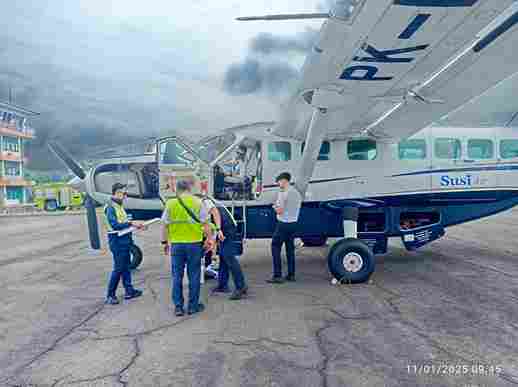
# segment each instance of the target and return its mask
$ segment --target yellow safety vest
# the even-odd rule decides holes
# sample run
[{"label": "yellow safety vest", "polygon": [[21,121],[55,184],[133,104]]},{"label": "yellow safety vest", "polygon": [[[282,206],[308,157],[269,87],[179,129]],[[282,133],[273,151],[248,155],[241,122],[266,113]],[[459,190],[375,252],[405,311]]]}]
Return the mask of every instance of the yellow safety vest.
[{"label": "yellow safety vest", "polygon": [[[171,224],[168,225],[168,239],[170,243],[192,243],[201,242],[203,238],[203,228],[202,224],[195,222],[176,198],[174,198],[167,201],[166,208]],[[191,195],[182,195],[182,199],[186,207],[188,207],[199,219],[201,208],[201,200]]]},{"label": "yellow safety vest", "polygon": [[127,223],[128,221],[128,216],[123,206],[118,204],[118,203],[111,201],[110,204],[105,205],[104,210],[104,221],[106,229],[108,233],[117,233],[117,231],[114,231],[109,221],[108,220],[106,213],[108,207],[113,207],[115,210],[118,223]]}]

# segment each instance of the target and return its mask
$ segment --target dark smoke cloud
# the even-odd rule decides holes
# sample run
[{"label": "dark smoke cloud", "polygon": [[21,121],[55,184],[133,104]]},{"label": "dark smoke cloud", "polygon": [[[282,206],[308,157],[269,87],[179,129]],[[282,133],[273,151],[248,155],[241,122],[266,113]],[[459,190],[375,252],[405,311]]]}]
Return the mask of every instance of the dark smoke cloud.
[{"label": "dark smoke cloud", "polygon": [[261,63],[257,60],[253,59],[247,59],[244,63],[232,65],[227,70],[224,80],[224,89],[231,94],[237,95],[242,94],[249,94],[261,91],[265,91],[271,94],[277,94],[288,84],[297,78],[298,72],[288,64],[267,64]]},{"label": "dark smoke cloud", "polygon": [[318,30],[308,28],[303,32],[292,37],[278,36],[268,33],[261,33],[250,40],[248,55],[244,62],[232,64],[226,71],[223,86],[225,91],[231,94],[250,94],[263,92],[268,94],[275,95],[287,90],[293,85],[299,74],[297,69],[286,61],[290,54],[305,55],[311,48],[318,34]]},{"label": "dark smoke cloud", "polygon": [[299,34],[292,38],[290,37],[282,37],[276,36],[270,33],[262,33],[253,38],[250,43],[250,48],[251,52],[265,55],[280,54],[286,55],[291,52],[289,51],[303,54],[307,53],[318,34],[318,31],[313,29],[308,29],[304,32]]}]

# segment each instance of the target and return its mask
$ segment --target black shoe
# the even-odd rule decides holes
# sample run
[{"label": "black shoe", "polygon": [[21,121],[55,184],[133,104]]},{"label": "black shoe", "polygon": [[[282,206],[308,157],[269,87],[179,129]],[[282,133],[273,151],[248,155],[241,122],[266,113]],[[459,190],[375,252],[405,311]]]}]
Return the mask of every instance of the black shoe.
[{"label": "black shoe", "polygon": [[189,308],[188,313],[188,315],[190,315],[202,312],[205,308],[204,304],[201,303],[200,302],[196,308]]},{"label": "black shoe", "polygon": [[284,280],[290,282],[296,282],[295,276],[293,275],[286,275],[288,276],[284,277]]},{"label": "black shoe", "polygon": [[243,298],[247,295],[248,291],[248,287],[245,287],[241,289],[236,289],[229,298],[229,300],[239,300]]},{"label": "black shoe", "polygon": [[221,288],[218,286],[217,286],[212,289],[211,288],[211,293],[229,293],[230,291],[230,289],[228,288]]},{"label": "black shoe", "polygon": [[183,308],[181,307],[176,307],[175,310],[175,316],[180,317],[185,315],[185,312]]},{"label": "black shoe", "polygon": [[136,289],[132,289],[134,290],[130,292],[125,294],[124,298],[127,300],[128,300],[142,296],[143,292],[142,290]]},{"label": "black shoe", "polygon": [[120,304],[120,302],[117,297],[114,297],[110,296],[105,299],[105,304],[112,305],[116,305]]},{"label": "black shoe", "polygon": [[279,284],[284,283],[284,279],[281,277],[275,277],[275,276],[271,278],[266,280],[267,283],[275,284]]}]

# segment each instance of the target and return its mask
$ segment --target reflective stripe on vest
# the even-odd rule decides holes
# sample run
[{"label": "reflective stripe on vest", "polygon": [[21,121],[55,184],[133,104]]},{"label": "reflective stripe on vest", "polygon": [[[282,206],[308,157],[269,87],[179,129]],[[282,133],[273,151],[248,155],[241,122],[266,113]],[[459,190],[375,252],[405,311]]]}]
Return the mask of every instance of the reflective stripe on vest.
[{"label": "reflective stripe on vest", "polygon": [[115,234],[119,232],[114,230],[113,229],[107,217],[107,210],[109,207],[113,207],[115,209],[117,221],[122,224],[128,222],[128,217],[126,212],[123,206],[116,203],[112,201],[112,202],[104,206],[104,221],[106,229],[109,235],[110,234]]},{"label": "reflective stripe on vest", "polygon": [[[168,226],[168,238],[171,243],[190,243],[201,242],[203,238],[203,228],[202,224],[195,222],[177,199],[170,199],[166,204],[167,211],[171,222]],[[185,205],[199,218],[201,209],[201,201],[197,198],[191,195],[182,195],[182,199]]]}]

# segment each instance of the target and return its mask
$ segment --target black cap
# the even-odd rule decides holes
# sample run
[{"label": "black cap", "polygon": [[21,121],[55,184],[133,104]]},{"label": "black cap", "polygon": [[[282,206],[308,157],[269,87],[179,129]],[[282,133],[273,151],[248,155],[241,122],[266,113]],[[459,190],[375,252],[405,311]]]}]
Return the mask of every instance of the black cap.
[{"label": "black cap", "polygon": [[123,190],[128,186],[119,182],[112,185],[112,194],[115,194],[117,191],[122,190]]},{"label": "black cap", "polygon": [[292,180],[291,179],[291,174],[287,172],[284,172],[280,174],[276,177],[276,182],[280,182],[279,181],[284,179],[288,181]]}]

